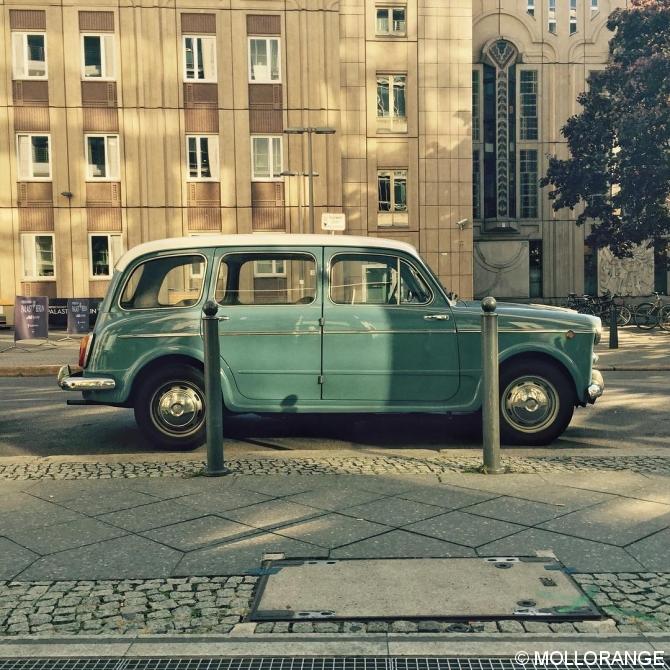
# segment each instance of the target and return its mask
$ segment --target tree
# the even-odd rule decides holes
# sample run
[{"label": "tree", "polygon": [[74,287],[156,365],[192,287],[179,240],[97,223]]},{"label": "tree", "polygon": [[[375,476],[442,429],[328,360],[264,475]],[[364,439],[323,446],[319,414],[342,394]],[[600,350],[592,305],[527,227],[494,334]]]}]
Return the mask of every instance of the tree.
[{"label": "tree", "polygon": [[607,28],[614,33],[609,46],[610,59],[606,69],[592,73],[588,80],[588,90],[577,97],[584,110],[566,122],[561,131],[567,142],[570,155],[568,159],[550,158],[547,174],[541,181],[542,186],[554,186],[549,195],[554,209],[584,207],[576,220],[578,226],[593,219],[592,231],[586,242],[594,248],[609,247],[619,257],[629,256],[634,245],[670,234],[670,212],[668,206],[670,194],[670,0],[632,0],[629,8],[615,10],[608,19]]}]

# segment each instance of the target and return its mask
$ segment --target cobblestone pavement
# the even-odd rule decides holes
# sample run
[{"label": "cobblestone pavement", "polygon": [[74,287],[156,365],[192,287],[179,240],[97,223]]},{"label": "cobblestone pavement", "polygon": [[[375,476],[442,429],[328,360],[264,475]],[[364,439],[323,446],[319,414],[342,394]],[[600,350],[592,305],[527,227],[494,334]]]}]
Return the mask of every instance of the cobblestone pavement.
[{"label": "cobblestone pavement", "polygon": [[[358,456],[334,457],[295,457],[283,459],[263,458],[238,459],[226,461],[226,465],[233,473],[258,475],[289,474],[307,475],[312,474],[442,474],[462,472],[476,472],[481,464],[481,456],[452,456],[423,457],[401,456],[367,457]],[[206,462],[200,460],[184,460],[169,462],[135,462],[102,464],[94,462],[59,462],[41,460],[28,462],[0,464],[0,480],[71,479],[93,479],[194,476],[202,472]],[[670,474],[670,457],[643,455],[620,456],[577,456],[503,457],[503,464],[508,471],[521,474],[590,471],[629,471],[644,474]]]},{"label": "cobblestone pavement", "polygon": [[[158,633],[228,633],[248,615],[257,581],[254,576],[232,576],[137,580],[0,582],[0,635],[76,635]],[[450,633],[478,632],[491,633],[617,633],[661,632],[670,630],[670,573],[599,573],[574,575],[575,579],[607,616],[603,620],[578,622],[552,622],[501,620],[497,621],[391,620],[368,621],[266,622],[255,624],[254,632],[260,634],[277,633]]]}]

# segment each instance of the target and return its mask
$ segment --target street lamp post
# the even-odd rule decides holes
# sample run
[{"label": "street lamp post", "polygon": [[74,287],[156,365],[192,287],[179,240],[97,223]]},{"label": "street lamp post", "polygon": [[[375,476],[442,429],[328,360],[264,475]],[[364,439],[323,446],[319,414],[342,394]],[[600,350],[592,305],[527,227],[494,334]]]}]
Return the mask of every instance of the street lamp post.
[{"label": "street lamp post", "polygon": [[308,150],[308,169],[307,173],[308,179],[308,201],[310,229],[312,233],[315,232],[314,203],[313,178],[315,175],[313,171],[312,140],[312,134],[325,135],[332,135],[337,131],[333,128],[325,127],[293,127],[284,129],[284,134],[295,135],[307,134],[308,142],[307,148]]}]

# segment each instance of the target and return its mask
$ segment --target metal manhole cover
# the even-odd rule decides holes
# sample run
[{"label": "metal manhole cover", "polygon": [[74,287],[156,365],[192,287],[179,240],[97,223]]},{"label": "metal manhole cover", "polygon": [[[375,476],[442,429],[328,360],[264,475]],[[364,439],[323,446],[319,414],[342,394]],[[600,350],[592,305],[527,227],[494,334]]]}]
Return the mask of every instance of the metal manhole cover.
[{"label": "metal manhole cover", "polygon": [[269,561],[265,563],[265,573],[260,582],[249,620],[354,619],[415,619],[422,618],[459,619],[491,619],[530,618],[578,620],[601,617],[598,610],[554,557],[507,557],[486,558],[301,560]]}]

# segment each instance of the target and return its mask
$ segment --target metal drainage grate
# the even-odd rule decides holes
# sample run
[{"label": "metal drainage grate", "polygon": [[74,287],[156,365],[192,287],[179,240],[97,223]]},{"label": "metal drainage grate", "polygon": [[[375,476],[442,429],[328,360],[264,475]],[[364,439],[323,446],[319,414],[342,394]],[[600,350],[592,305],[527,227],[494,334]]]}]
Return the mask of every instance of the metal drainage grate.
[{"label": "metal drainage grate", "polygon": [[[620,660],[610,658],[606,663],[582,662],[570,655],[564,663],[535,664],[531,655],[527,662],[522,664],[514,659],[501,657],[437,658],[340,657],[303,658],[299,657],[215,658],[90,658],[83,659],[65,658],[0,659],[0,670],[546,670],[577,669],[593,670],[649,670],[651,666],[645,661],[635,663],[626,657]],[[667,661],[660,665],[653,665],[653,670],[670,670]]]}]

